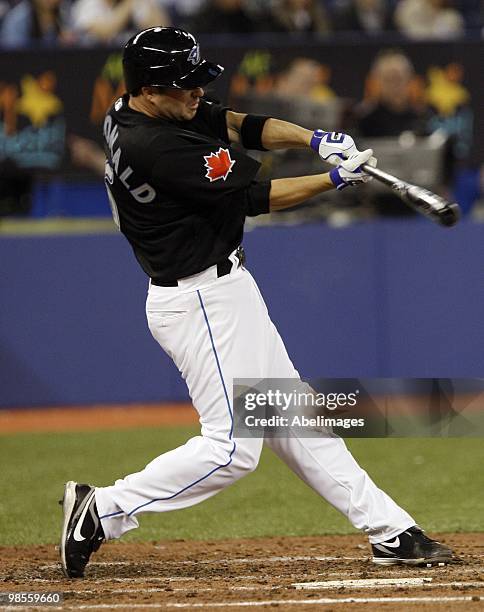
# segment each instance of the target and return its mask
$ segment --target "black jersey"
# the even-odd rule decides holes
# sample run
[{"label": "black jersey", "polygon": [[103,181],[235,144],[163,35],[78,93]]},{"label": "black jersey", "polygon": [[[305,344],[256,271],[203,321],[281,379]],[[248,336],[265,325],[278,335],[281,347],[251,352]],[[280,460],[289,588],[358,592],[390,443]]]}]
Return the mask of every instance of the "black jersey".
[{"label": "black jersey", "polygon": [[241,243],[245,217],[268,212],[270,183],[254,181],[260,165],[257,161],[231,146],[228,137],[225,114],[227,109],[201,98],[195,117],[189,121],[175,121],[153,118],[129,108],[127,95],[116,101],[106,115],[104,126],[105,147],[107,159],[105,181],[115,222],[131,244],[137,259],[147,275],[162,282],[176,280],[199,272],[223,260]]}]

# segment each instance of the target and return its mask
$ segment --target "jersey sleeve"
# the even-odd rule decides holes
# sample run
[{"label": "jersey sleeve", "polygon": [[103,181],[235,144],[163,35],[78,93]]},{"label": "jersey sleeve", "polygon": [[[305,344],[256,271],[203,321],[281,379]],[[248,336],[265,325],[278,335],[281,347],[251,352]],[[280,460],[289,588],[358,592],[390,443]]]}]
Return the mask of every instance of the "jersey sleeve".
[{"label": "jersey sleeve", "polygon": [[247,193],[247,204],[246,215],[251,217],[261,214],[266,214],[270,212],[270,198],[271,180],[259,182],[253,181]]},{"label": "jersey sleeve", "polygon": [[218,146],[210,143],[181,143],[177,146],[160,152],[152,169],[152,183],[154,187],[176,199],[203,206],[226,204],[229,207],[231,198],[243,196],[247,198],[247,214],[259,214],[266,205],[264,199],[264,189],[255,187],[253,183],[260,166],[259,162],[234,148]]},{"label": "jersey sleeve", "polygon": [[212,135],[228,144],[230,143],[228,133],[226,119],[226,113],[229,108],[216,103],[208,101],[202,98],[199,107],[196,120],[199,124],[202,123]]}]

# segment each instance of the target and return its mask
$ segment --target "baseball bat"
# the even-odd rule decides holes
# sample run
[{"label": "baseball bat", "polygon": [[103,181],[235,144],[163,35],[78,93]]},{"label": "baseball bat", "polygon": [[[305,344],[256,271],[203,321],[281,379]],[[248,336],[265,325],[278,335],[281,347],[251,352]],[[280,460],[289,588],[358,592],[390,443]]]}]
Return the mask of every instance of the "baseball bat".
[{"label": "baseball bat", "polygon": [[377,180],[389,186],[396,194],[401,199],[412,208],[419,213],[427,217],[434,222],[446,227],[450,227],[456,224],[460,217],[460,209],[458,204],[449,202],[444,198],[428,190],[400,179],[388,173],[363,163],[362,168]]}]

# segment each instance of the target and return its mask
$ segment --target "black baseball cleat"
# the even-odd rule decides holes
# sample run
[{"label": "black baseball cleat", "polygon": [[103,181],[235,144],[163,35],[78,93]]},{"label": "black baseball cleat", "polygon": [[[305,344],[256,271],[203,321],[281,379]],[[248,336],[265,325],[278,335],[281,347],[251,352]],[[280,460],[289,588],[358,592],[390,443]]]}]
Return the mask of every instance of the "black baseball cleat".
[{"label": "black baseball cleat", "polygon": [[421,528],[416,525],[399,534],[394,538],[378,544],[372,544],[373,559],[373,563],[381,565],[405,565],[418,566],[423,565],[427,566],[440,565],[445,565],[453,561],[453,551],[447,546],[427,537]]},{"label": "black baseball cleat", "polygon": [[97,510],[95,499],[95,487],[70,481],[65,484],[64,497],[59,503],[63,505],[63,511],[64,517],[60,549],[62,569],[66,576],[72,578],[79,578],[84,576],[84,571],[92,553],[98,550],[105,538]]}]

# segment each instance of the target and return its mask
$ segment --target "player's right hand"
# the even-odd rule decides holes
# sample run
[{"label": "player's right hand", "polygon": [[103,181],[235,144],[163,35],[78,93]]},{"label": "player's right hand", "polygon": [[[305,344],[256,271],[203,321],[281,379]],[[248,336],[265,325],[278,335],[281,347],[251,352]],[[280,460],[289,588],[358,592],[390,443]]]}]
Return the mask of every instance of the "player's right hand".
[{"label": "player's right hand", "polygon": [[361,168],[361,165],[365,163],[376,168],[377,160],[373,155],[373,149],[368,149],[352,155],[329,173],[332,181],[336,188],[339,190],[351,185],[357,185],[369,181],[372,177]]}]

